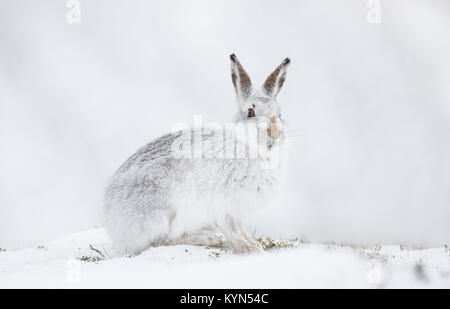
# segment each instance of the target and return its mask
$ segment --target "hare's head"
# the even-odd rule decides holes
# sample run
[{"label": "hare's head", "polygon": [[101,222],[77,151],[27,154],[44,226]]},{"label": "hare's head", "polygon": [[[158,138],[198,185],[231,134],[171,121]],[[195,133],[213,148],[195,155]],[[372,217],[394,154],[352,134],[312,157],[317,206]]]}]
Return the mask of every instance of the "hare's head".
[{"label": "hare's head", "polygon": [[233,84],[236,91],[239,108],[239,121],[249,121],[261,123],[263,122],[268,124],[268,133],[271,138],[277,138],[280,136],[279,125],[281,122],[281,110],[276,100],[276,98],[285,81],[287,68],[290,63],[290,59],[286,58],[267,78],[261,88],[254,91],[250,78],[238,60],[235,54],[230,55],[231,63],[231,75]]}]

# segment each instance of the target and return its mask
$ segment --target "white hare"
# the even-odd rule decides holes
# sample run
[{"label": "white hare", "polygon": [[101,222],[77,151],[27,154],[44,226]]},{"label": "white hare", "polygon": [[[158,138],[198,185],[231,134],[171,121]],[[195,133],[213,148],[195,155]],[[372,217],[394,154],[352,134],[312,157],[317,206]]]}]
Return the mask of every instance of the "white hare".
[{"label": "white hare", "polygon": [[[280,116],[280,107],[276,101],[276,97],[283,85],[290,60],[286,58],[265,81],[261,89],[254,91],[249,77],[235,55],[231,54],[232,81],[237,95],[239,110],[235,124],[224,131],[202,128],[183,130],[165,135],[141,148],[124,163],[113,176],[106,190],[104,210],[106,227],[117,249],[124,253],[138,254],[151,246],[185,244],[211,246],[225,246],[236,252],[260,251],[262,246],[244,229],[243,220],[250,209],[261,206],[272,195],[279,178],[279,168],[278,160],[283,140]],[[256,128],[256,134],[250,134],[248,128]],[[195,136],[199,137],[200,146],[195,144]],[[246,133],[242,134],[244,128]]]}]

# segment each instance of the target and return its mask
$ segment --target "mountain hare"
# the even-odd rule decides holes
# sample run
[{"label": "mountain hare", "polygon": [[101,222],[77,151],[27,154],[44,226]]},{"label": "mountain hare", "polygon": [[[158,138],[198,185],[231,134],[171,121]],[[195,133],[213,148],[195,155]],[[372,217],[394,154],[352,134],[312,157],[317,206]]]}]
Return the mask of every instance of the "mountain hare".
[{"label": "mountain hare", "polygon": [[242,221],[248,211],[263,204],[272,194],[279,177],[279,154],[283,141],[279,106],[275,100],[283,85],[290,60],[286,58],[265,81],[260,90],[254,92],[250,78],[234,54],[231,54],[231,77],[237,96],[239,110],[236,121],[224,129],[203,127],[182,130],[165,135],[141,148],[124,163],[113,176],[106,190],[104,211],[106,227],[117,249],[124,253],[138,254],[151,246],[185,244],[211,246],[224,246],[238,253],[261,250],[260,244],[245,230]]}]

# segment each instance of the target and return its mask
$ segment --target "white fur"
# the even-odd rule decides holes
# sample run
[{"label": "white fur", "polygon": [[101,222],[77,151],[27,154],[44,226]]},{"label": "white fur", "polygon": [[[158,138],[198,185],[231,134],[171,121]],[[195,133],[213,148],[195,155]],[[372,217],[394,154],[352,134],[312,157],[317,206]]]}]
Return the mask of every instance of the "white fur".
[{"label": "white fur", "polygon": [[[283,143],[282,137],[275,139],[268,137],[266,127],[258,131],[257,146],[264,150],[264,154],[253,157],[249,154],[250,146],[248,140],[236,138],[239,134],[235,128],[228,132],[226,141],[222,144],[223,132],[207,135],[200,131],[203,150],[201,158],[179,157],[174,152],[174,145],[186,145],[185,134],[191,134],[191,129],[166,135],[148,144],[127,160],[112,177],[105,196],[105,221],[106,227],[117,248],[123,253],[137,254],[151,246],[184,243],[200,245],[225,245],[237,252],[260,250],[260,246],[246,231],[242,223],[250,210],[263,204],[274,194],[279,175],[279,166],[263,167],[272,160],[276,160]],[[237,122],[243,124],[270,123],[270,118],[279,116],[279,107],[275,99],[259,92],[239,102],[240,110]],[[247,150],[244,157],[223,158],[227,142]],[[257,117],[247,119],[247,109],[254,106]]]}]

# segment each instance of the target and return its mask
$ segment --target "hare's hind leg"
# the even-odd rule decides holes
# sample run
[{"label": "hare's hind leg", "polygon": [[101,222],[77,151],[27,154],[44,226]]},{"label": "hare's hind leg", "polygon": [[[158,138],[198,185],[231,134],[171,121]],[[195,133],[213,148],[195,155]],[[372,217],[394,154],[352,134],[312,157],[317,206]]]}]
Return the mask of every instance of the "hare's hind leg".
[{"label": "hare's hind leg", "polygon": [[206,229],[201,229],[194,232],[184,233],[179,237],[175,239],[168,241],[164,244],[170,246],[183,244],[188,245],[202,246],[213,247],[222,247],[225,242],[225,237],[221,234],[212,229],[204,228]]}]

